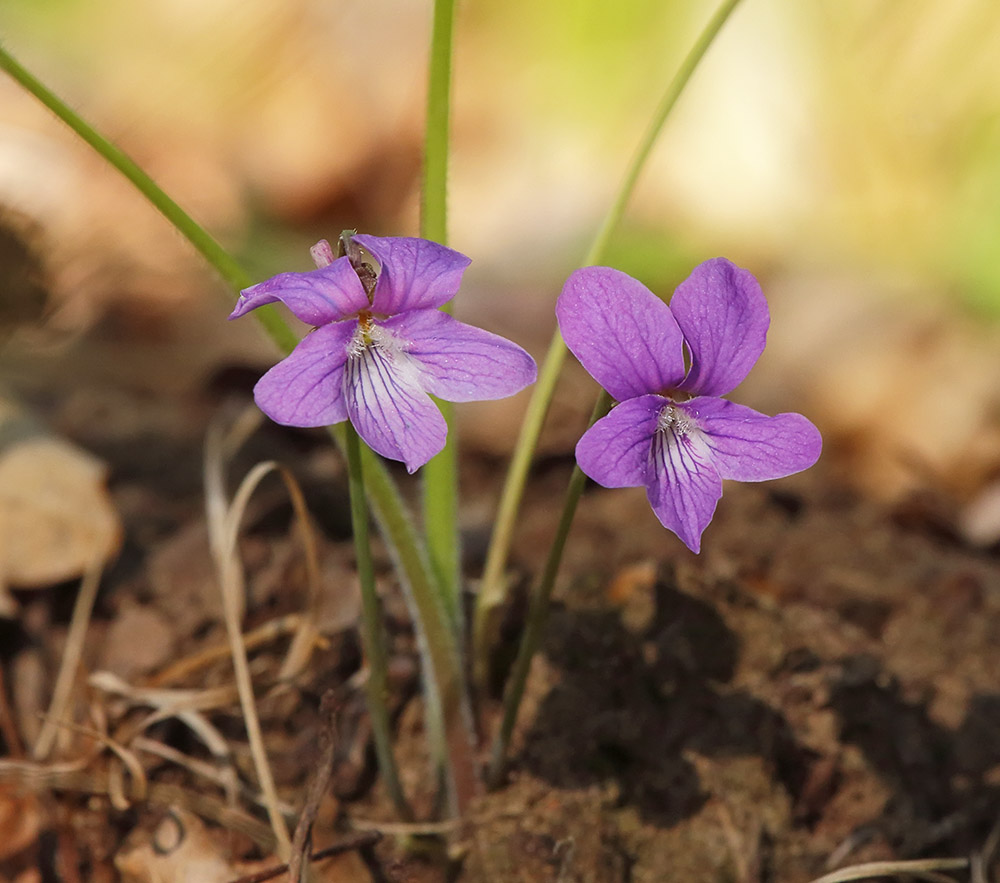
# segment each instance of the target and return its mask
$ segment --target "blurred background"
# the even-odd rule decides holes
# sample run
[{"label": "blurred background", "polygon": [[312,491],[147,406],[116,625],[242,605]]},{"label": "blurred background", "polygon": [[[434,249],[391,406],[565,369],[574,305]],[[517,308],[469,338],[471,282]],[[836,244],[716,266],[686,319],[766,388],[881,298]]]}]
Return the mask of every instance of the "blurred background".
[{"label": "blurred background", "polygon": [[[844,480],[884,497],[933,486],[961,506],[970,533],[989,543],[1000,537],[1000,506],[990,488],[1000,473],[1000,8],[988,0],[844,0],[820,3],[745,0],[708,54],[659,142],[608,259],[664,296],[702,259],[723,254],[756,272],[774,313],[770,348],[738,397],[766,411],[801,410],[820,424]],[[401,0],[5,0],[0,18],[3,41],[25,65],[130,154],[259,277],[309,266],[308,246],[349,226],[386,236],[417,233],[429,2]],[[456,30],[449,243],[474,258],[458,303],[458,315],[512,337],[540,356],[554,326],[552,306],[563,281],[586,251],[661,93],[716,3],[623,0],[613,8],[597,0],[460,2]],[[232,298],[194,253],[122,179],[8,78],[0,79],[0,225],[3,229],[2,381],[21,399],[65,402],[57,384],[106,381],[145,394],[144,425],[170,430],[169,401],[235,364],[259,370],[274,357],[251,323],[225,323]],[[522,400],[463,409],[466,439],[490,453],[501,453],[514,436]],[[547,450],[567,452],[593,402],[590,382],[573,366],[561,392]]]}]

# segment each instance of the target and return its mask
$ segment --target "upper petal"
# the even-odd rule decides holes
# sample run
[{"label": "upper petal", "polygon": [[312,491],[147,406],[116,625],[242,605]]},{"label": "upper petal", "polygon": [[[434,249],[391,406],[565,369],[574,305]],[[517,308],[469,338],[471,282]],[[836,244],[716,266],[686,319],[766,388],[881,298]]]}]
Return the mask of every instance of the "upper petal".
[{"label": "upper petal", "polygon": [[497,399],[512,395],[534,381],[537,374],[535,362],[525,350],[505,338],[463,323],[436,309],[409,310],[380,324],[391,331],[420,370],[422,387],[428,392],[448,401],[457,402]]},{"label": "upper petal", "polygon": [[343,421],[347,418],[346,404],[343,396],[343,380],[347,355],[347,346],[358,323],[351,321],[329,323],[307,335],[285,359],[274,366],[259,380],[254,389],[255,400],[262,411],[277,423],[295,426],[324,426]]},{"label": "upper petal", "polygon": [[605,416],[594,423],[581,438],[576,447],[576,458],[581,470],[593,480],[605,487],[632,487],[645,485],[650,464],[650,450],[657,427],[658,416],[665,403],[665,399],[655,395],[647,395],[627,400],[616,406]]},{"label": "upper petal", "polygon": [[697,431],[683,433],[665,429],[655,434],[650,451],[650,468],[646,486],[648,499],[655,513],[663,525],[672,531],[695,553],[699,552],[701,535],[710,522],[722,492],[721,478],[712,461],[712,456]]},{"label": "upper petal", "polygon": [[785,413],[770,417],[747,407],[722,399],[710,397],[698,397],[680,405],[695,421],[704,434],[704,441],[711,451],[714,463],[722,478],[744,481],[763,481],[782,477],[810,468],[817,460],[822,450],[822,439],[816,427],[803,416],[795,413]]},{"label": "upper petal", "polygon": [[597,382],[619,401],[646,394],[663,392],[676,386],[684,378],[683,337],[670,309],[641,283],[624,273],[607,267],[587,267],[573,272],[565,284],[556,305],[556,313],[562,335],[568,347]]},{"label": "upper petal", "polygon": [[374,293],[372,306],[376,313],[391,315],[407,310],[439,307],[452,298],[458,290],[464,271],[471,259],[458,252],[430,240],[402,237],[378,237],[366,234],[355,234],[353,238],[371,252],[379,262],[381,268]]},{"label": "upper petal", "polygon": [[347,258],[343,257],[324,267],[304,273],[283,273],[242,291],[236,307],[229,318],[234,319],[257,307],[277,301],[283,302],[297,318],[313,326],[318,326],[339,320],[369,306],[366,294],[357,275]]},{"label": "upper petal", "polygon": [[744,379],[763,351],[770,320],[767,304],[759,284],[750,272],[740,268],[723,257],[701,263],[677,289],[670,303],[671,310],[682,331],[691,355],[691,367],[681,386],[687,391],[702,395],[722,395],[732,390]]},{"label": "upper petal", "polygon": [[360,437],[375,451],[385,457],[403,462],[411,474],[444,448],[448,427],[441,413],[419,384],[419,374],[403,352],[386,339],[386,345],[369,345],[348,359],[345,384],[348,414]]}]

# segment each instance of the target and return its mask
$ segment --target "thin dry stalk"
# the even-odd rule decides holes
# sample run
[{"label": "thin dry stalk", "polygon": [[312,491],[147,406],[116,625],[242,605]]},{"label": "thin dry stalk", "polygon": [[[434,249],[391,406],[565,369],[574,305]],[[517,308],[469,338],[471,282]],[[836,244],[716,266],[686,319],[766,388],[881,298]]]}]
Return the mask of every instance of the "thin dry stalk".
[{"label": "thin dry stalk", "polygon": [[909,876],[937,883],[943,881],[954,882],[949,878],[943,876],[941,872],[967,869],[969,862],[966,858],[941,858],[914,860],[870,862],[843,868],[825,875],[812,881],[812,883],[846,883],[850,881],[870,879],[880,877],[890,877]]},{"label": "thin dry stalk", "polygon": [[[317,611],[320,599],[320,575],[316,543],[301,487],[288,470],[273,462],[258,463],[243,479],[231,503],[226,505],[223,474],[224,452],[235,450],[244,439],[245,435],[224,439],[218,431],[210,431],[206,446],[205,473],[207,515],[211,545],[220,577],[227,631],[252,755],[282,858],[289,859],[291,844],[283,817],[279,814],[277,795],[267,758],[253,696],[246,647],[242,640],[241,625],[245,609],[244,575],[236,553],[240,523],[251,496],[265,476],[274,471],[279,472],[291,500],[302,539],[306,563],[310,613]],[[280,680],[294,676],[304,669],[318,638],[311,616],[301,618],[279,676]]]},{"label": "thin dry stalk", "polygon": [[33,748],[32,755],[36,760],[45,760],[51,751],[67,710],[83,649],[103,569],[103,562],[95,560],[84,573],[74,607],[65,647],[48,713]]},{"label": "thin dry stalk", "polygon": [[[230,763],[222,767],[187,755],[170,746],[158,741],[139,736],[134,739],[130,746],[135,750],[149,753],[163,760],[177,765],[223,789],[230,804],[235,804],[237,795],[263,808],[265,806],[263,795],[242,783],[239,779],[234,767]],[[282,804],[283,813],[291,812],[290,808]]]},{"label": "thin dry stalk", "polygon": [[413,823],[403,822],[385,822],[361,819],[352,817],[349,821],[351,827],[360,831],[378,831],[384,834],[401,837],[438,836],[446,836],[458,830],[465,822],[461,819],[450,819],[438,822],[417,822]]},{"label": "thin dry stalk", "polygon": [[159,741],[142,736],[136,736],[131,743],[132,750],[146,753],[183,768],[194,774],[228,790],[232,784],[228,776],[214,764],[188,755],[171,746]]},{"label": "thin dry stalk", "polygon": [[118,733],[120,741],[127,742],[156,723],[169,718],[175,718],[186,724],[201,740],[216,758],[228,760],[230,753],[228,744],[222,735],[201,712],[230,706],[239,696],[235,686],[224,686],[199,690],[189,689],[178,690],[141,688],[133,687],[116,675],[102,671],[93,673],[89,680],[90,685],[105,692],[121,696],[131,707],[151,705],[155,710],[137,723],[132,725],[128,735],[123,735],[120,728]]},{"label": "thin dry stalk", "polygon": [[[178,689],[134,687],[113,673],[100,671],[91,675],[90,684],[96,688],[124,699],[130,707],[153,706],[154,711],[127,728],[120,727],[117,734],[121,740],[136,748],[142,745],[152,752],[183,765],[196,762],[177,751],[168,756],[165,752],[174,751],[161,743],[145,739],[141,734],[158,721],[173,717],[184,723],[203,743],[221,766],[221,773],[216,766],[203,765],[202,775],[211,770],[207,777],[223,786],[231,803],[239,792],[261,805],[265,805],[264,798],[257,792],[242,786],[232,760],[232,752],[226,739],[201,711],[230,706],[239,696],[234,685],[202,689]],[[156,750],[147,746],[159,746]]]},{"label": "thin dry stalk", "polygon": [[[333,845],[311,853],[308,857],[311,862],[315,862],[347,852],[367,848],[375,845],[381,838],[381,834],[376,831],[350,836]],[[229,883],[262,883],[280,876],[290,869],[288,864],[281,864],[249,875],[238,878]]]},{"label": "thin dry stalk", "polygon": [[309,786],[306,800],[294,833],[292,853],[288,865],[288,883],[300,883],[303,863],[306,859],[313,826],[323,797],[326,793],[332,776],[335,762],[336,734],[335,718],[339,703],[333,691],[328,690],[321,701],[321,712],[323,724],[319,734],[319,764],[314,772]]},{"label": "thin dry stalk", "polygon": [[997,850],[1000,845],[1000,819],[998,819],[991,829],[982,847],[973,853],[971,858],[970,875],[971,883],[989,883],[989,870],[996,856]]},{"label": "thin dry stalk", "polygon": [[[276,461],[260,462],[244,477],[228,509],[224,538],[225,548],[235,552],[241,520],[250,499],[263,478],[272,472],[277,472],[288,492],[302,539],[306,565],[309,612],[318,611],[320,596],[320,574],[317,548],[311,522],[301,488],[292,473]],[[309,617],[304,617],[300,622],[300,635],[304,632],[308,634]],[[299,636],[292,641],[293,648]]]},{"label": "thin dry stalk", "polygon": [[319,559],[313,526],[300,485],[288,470],[281,466],[280,473],[292,503],[304,552],[306,568],[307,594],[306,614],[300,618],[299,627],[292,640],[278,676],[281,681],[291,680],[305,670],[320,634],[313,623],[319,621],[321,594]]},{"label": "thin dry stalk", "polygon": [[[230,656],[230,649],[228,643],[202,649],[189,656],[176,661],[160,672],[146,680],[145,687],[149,688],[164,687],[187,678],[199,671],[212,665],[221,660]],[[243,642],[249,651],[263,646],[286,635],[296,633],[302,629],[304,617],[298,613],[291,613],[269,621],[243,635]],[[328,641],[317,634],[316,646],[322,649],[328,646]]]},{"label": "thin dry stalk", "polygon": [[122,697],[132,706],[151,706],[159,711],[171,714],[191,710],[213,710],[230,705],[238,696],[235,686],[229,685],[206,688],[154,688],[133,686],[116,674],[106,671],[96,671],[88,679],[88,683],[93,687],[104,692]]},{"label": "thin dry stalk", "polygon": [[225,738],[217,728],[201,712],[193,710],[186,711],[168,708],[151,714],[140,723],[139,732],[143,732],[155,723],[173,717],[185,724],[197,736],[216,759],[229,762],[231,755],[231,749]]},{"label": "thin dry stalk", "polygon": [[59,763],[38,763],[28,760],[10,760],[0,759],[0,784],[22,784],[37,790],[44,790],[50,782],[55,782],[81,774],[92,761],[91,756],[71,761]]},{"label": "thin dry stalk", "polygon": [[[149,805],[181,808],[228,829],[248,836],[263,850],[274,850],[276,846],[275,836],[271,828],[248,814],[230,806],[216,797],[188,790],[179,786],[162,783],[151,783],[143,799]],[[90,759],[66,764],[43,764],[26,761],[0,761],[0,784],[8,783],[36,791],[66,791],[91,795],[108,796],[110,788],[108,777],[89,772],[84,769]],[[140,795],[134,782],[125,782],[125,797],[139,801]]]},{"label": "thin dry stalk", "polygon": [[[105,733],[90,727],[64,722],[61,726],[66,729],[90,737],[112,751],[119,759],[131,775],[134,785],[132,789],[139,801],[144,800],[148,790],[149,784],[144,768],[134,752]],[[112,770],[110,780],[112,801],[116,809],[123,811],[129,809],[129,804],[125,797],[125,786],[118,784],[122,781]]]},{"label": "thin dry stalk", "polygon": [[224,609],[224,616],[245,725],[258,778],[266,802],[269,819],[275,836],[279,857],[287,862],[291,851],[291,841],[285,820],[280,811],[276,788],[269,764],[254,700],[253,688],[246,648],[242,641],[241,623],[245,605],[243,571],[235,549],[239,523],[250,495],[264,476],[275,468],[271,463],[258,464],[243,480],[231,507],[227,506],[224,492],[222,450],[223,440],[217,427],[212,427],[206,441],[205,464],[206,508],[210,541],[219,577]]}]

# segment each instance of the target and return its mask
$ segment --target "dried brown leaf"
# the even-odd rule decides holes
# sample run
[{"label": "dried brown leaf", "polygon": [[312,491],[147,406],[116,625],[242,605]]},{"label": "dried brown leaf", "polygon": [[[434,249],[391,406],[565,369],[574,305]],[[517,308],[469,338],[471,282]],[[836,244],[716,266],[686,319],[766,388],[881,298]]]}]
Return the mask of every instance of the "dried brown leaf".
[{"label": "dried brown leaf", "polygon": [[104,486],[106,469],[100,461],[65,441],[45,436],[34,436],[0,450],[0,583],[26,588],[39,588],[79,576],[95,561],[105,562],[117,552],[123,535],[119,518]]},{"label": "dried brown leaf", "polygon": [[196,880],[200,883],[223,883],[241,876],[244,870],[229,858],[198,817],[191,813],[174,808],[151,833],[140,829],[134,830],[113,860],[125,883],[185,883]]}]

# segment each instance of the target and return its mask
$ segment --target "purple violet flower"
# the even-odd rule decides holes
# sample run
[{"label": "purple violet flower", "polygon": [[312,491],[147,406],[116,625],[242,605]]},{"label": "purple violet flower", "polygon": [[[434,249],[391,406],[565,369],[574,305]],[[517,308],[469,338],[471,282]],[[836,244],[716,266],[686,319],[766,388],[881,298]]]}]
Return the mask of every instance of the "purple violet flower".
[{"label": "purple violet flower", "polygon": [[770,318],[765,298],[753,275],[721,257],[701,263],[677,289],[668,306],[641,283],[622,272],[602,266],[577,270],[568,279],[555,307],[560,329],[570,351],[619,404],[584,433],[575,450],[581,470],[603,487],[644,487],[657,518],[696,554],[722,491],[722,480],[759,481],[783,477],[808,468],[817,461],[823,444],[818,430],[805,417],[791,412],[770,417],[720,397],[740,384],[763,351]]},{"label": "purple violet flower", "polygon": [[445,444],[447,424],[429,394],[451,402],[498,399],[514,394],[535,380],[537,371],[533,359],[520,347],[501,337],[463,323],[438,309],[456,294],[469,258],[432,241],[415,238],[384,238],[355,233],[350,242],[360,244],[378,262],[376,267],[351,243],[356,254],[335,259],[328,243],[322,240],[311,251],[319,269],[303,273],[283,273],[243,291],[231,319],[267,303],[282,301],[297,318],[315,327],[286,358],[268,371],[254,387],[255,400],[263,412],[278,424],[306,427],[325,426],[349,419],[362,439],[379,454],[403,462],[411,473],[437,454]]}]

